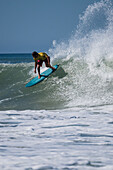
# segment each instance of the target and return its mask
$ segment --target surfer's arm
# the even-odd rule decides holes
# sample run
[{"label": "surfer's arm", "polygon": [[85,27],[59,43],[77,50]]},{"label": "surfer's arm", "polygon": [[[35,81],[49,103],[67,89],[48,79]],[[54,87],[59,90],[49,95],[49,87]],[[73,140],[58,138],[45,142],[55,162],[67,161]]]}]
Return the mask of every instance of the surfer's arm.
[{"label": "surfer's arm", "polygon": [[46,58],[47,58],[48,65],[50,65],[50,57],[45,53],[44,53]]},{"label": "surfer's arm", "polygon": [[36,73],[37,62],[35,62],[35,66],[34,73]]},{"label": "surfer's arm", "polygon": [[40,66],[38,64],[38,78],[40,79],[41,78],[40,73]]},{"label": "surfer's arm", "polygon": [[50,64],[50,57],[48,55],[46,56],[49,66]]}]

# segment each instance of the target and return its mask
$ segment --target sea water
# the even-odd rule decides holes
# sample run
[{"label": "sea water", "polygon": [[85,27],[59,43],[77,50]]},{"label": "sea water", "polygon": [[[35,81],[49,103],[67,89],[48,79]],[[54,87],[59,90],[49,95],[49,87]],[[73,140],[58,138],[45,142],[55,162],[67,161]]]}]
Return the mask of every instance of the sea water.
[{"label": "sea water", "polygon": [[[56,64],[60,64],[58,70],[52,74],[49,78],[37,85],[31,88],[25,88],[25,84],[33,77],[37,75],[34,74],[34,63],[31,54],[0,54],[0,169],[11,170],[21,169],[30,170],[51,170],[49,169],[59,170],[92,169],[113,170],[113,6],[112,1],[106,0],[102,0],[102,1],[89,5],[85,11],[80,17],[80,23],[70,39],[66,42],[57,43],[54,39],[53,43],[53,47],[47,51],[52,60],[52,65]],[[44,67],[40,70],[43,71]]]}]

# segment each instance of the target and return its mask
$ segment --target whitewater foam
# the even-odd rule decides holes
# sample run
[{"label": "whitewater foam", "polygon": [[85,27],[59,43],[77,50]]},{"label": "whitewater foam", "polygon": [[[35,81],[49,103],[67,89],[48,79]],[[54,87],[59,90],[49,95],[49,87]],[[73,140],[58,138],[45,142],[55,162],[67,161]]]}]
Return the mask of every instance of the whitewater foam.
[{"label": "whitewater foam", "polygon": [[[80,22],[75,33],[68,41],[69,42],[62,42],[58,44],[57,44],[55,40],[53,42],[53,48],[49,50],[50,55],[54,56],[55,59],[62,58],[65,60],[69,60],[72,58],[76,60],[77,59],[83,59],[88,65],[91,73],[94,74],[98,74],[101,78],[106,79],[113,79],[112,72],[113,74],[113,66],[109,66],[108,62],[109,63],[113,62],[113,10],[113,6],[111,1],[109,0],[101,0],[101,1],[88,6],[86,10],[80,18]],[[72,69],[71,65],[70,70]]]}]

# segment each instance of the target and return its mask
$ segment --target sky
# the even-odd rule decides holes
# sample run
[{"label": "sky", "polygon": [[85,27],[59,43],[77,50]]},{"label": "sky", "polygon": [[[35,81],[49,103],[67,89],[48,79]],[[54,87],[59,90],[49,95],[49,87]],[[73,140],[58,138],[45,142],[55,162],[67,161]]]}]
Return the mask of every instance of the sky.
[{"label": "sky", "polygon": [[95,3],[93,2],[98,2],[101,0],[0,0],[0,53],[32,53],[32,51],[36,50],[37,52],[44,51],[48,51],[52,46],[53,39],[57,41],[57,43],[69,39],[69,38],[75,30],[79,21],[79,16],[80,14],[81,16],[88,6],[89,5]]}]

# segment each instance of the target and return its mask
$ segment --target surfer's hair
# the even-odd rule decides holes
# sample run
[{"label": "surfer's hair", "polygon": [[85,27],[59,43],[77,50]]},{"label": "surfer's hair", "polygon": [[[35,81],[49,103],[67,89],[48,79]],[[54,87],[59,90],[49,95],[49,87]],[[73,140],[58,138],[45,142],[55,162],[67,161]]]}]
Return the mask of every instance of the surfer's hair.
[{"label": "surfer's hair", "polygon": [[33,57],[36,57],[38,54],[35,50],[32,54]]}]

